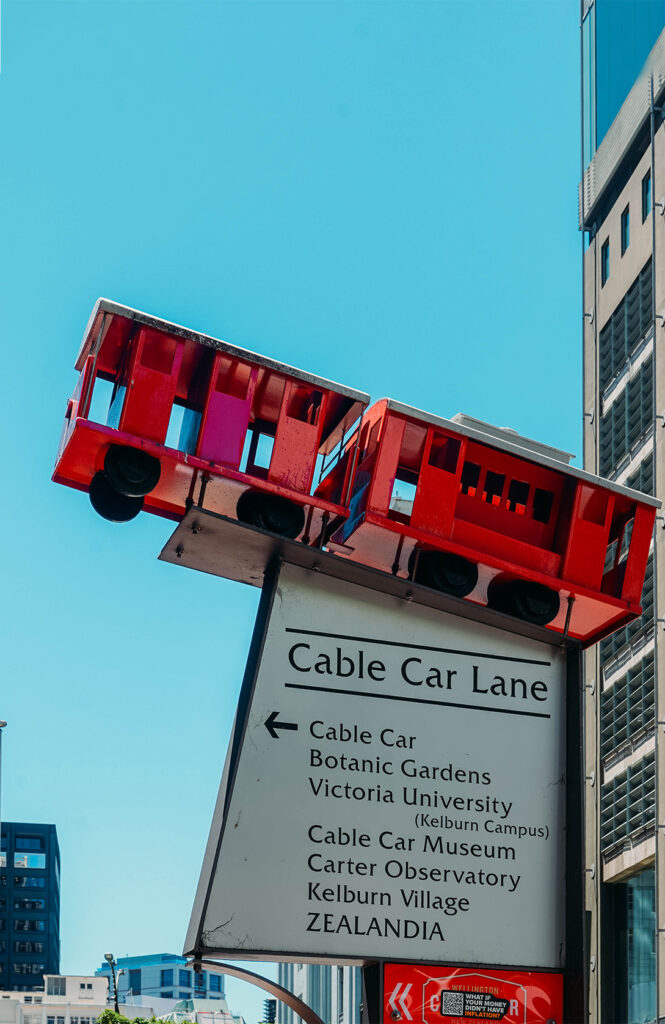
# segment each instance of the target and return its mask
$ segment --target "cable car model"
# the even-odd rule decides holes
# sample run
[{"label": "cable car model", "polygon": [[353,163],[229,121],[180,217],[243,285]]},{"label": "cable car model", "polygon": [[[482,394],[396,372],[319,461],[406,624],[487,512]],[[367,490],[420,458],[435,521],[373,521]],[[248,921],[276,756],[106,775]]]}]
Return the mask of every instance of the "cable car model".
[{"label": "cable car model", "polygon": [[590,644],[638,617],[658,500],[569,466],[568,454],[465,416],[443,419],[388,399],[367,408],[370,396],[101,298],[91,314],[76,365],[81,377],[68,406],[53,479],[88,492],[95,510],[111,521],[129,521],[142,509],[179,521],[192,505],[434,589],[482,605]]},{"label": "cable car model", "polygon": [[[329,545],[337,554],[459,597],[463,597],[589,643],[626,624],[641,613],[640,602],[658,500],[569,466],[568,454],[462,415],[449,421],[391,400],[383,400],[367,410],[357,436],[348,441],[349,450],[358,450],[347,518],[333,524]],[[318,489],[322,497],[326,494],[329,478]]]},{"label": "cable car model", "polygon": [[[209,509],[290,538],[307,541],[325,534],[327,521],[346,517],[353,454],[345,451],[345,438],[369,402],[369,396],[220,341],[101,298],[91,313],[76,365],[81,377],[68,405],[53,480],[89,492],[93,508],[104,517],[117,522],[130,520],[142,509],[179,521],[194,498]],[[336,488],[328,488],[326,497],[312,495],[316,469],[325,471],[336,464]],[[335,463],[335,453],[343,455],[342,465]]]}]

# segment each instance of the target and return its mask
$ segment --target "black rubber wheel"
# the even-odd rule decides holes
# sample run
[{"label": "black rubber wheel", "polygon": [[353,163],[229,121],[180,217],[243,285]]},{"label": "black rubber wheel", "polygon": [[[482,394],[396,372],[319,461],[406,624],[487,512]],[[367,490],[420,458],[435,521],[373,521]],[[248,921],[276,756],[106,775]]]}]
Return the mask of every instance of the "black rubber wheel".
[{"label": "black rubber wheel", "polygon": [[100,471],[96,473],[90,484],[89,495],[92,506],[99,515],[112,522],[127,522],[136,517],[143,507],[143,497],[130,497],[119,493],[113,488],[104,472]]},{"label": "black rubber wheel", "polygon": [[111,485],[117,493],[134,498],[142,497],[152,491],[159,481],[161,473],[161,467],[158,459],[139,449],[118,445],[111,445],[106,453],[104,461],[104,470]]},{"label": "black rubber wheel", "polygon": [[[467,596],[476,586],[478,579],[478,568],[476,564],[460,556],[449,552],[425,550],[420,550],[414,581],[442,592],[458,597]],[[409,568],[411,574],[416,561],[416,548],[410,557]]]},{"label": "black rubber wheel", "polygon": [[546,625],[555,619],[560,609],[560,598],[557,592],[542,584],[526,580],[511,580],[506,582],[492,582],[488,589],[488,603],[490,607],[536,625]]},{"label": "black rubber wheel", "polygon": [[246,490],[240,497],[237,504],[237,515],[239,520],[264,530],[284,536],[290,539],[295,539],[301,534],[305,524],[305,513],[302,507],[280,496],[251,490]]}]

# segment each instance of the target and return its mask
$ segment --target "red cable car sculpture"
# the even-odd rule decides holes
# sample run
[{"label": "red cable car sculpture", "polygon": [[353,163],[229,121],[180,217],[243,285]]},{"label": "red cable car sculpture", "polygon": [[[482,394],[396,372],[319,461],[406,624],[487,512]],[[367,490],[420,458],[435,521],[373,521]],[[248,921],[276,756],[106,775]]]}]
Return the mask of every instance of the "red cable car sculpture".
[{"label": "red cable car sculpture", "polygon": [[[344,438],[367,406],[370,396],[101,298],[91,314],[76,365],[81,377],[68,407],[53,479],[89,492],[94,509],[110,521],[129,521],[143,509],[179,521],[196,494],[212,510],[293,539],[319,538],[330,520],[346,516],[353,455],[344,453]],[[312,494],[316,468],[325,469],[336,451],[342,453],[343,465],[336,476],[339,486],[324,499]],[[101,386],[101,402],[94,401]]]},{"label": "red cable car sculpture", "polygon": [[638,616],[658,500],[568,466],[565,453],[464,416],[446,420],[387,399],[366,410],[369,396],[107,300],[98,300],[88,325],[77,362],[80,380],[67,409],[53,480],[88,491],[94,508],[107,519],[126,522],[143,509],[178,521],[192,504],[269,532],[327,549],[334,554],[554,630],[589,645]]},{"label": "red cable car sculpture", "polygon": [[[348,442],[357,457],[347,517],[332,527],[329,545],[338,554],[453,595],[471,600],[590,643],[641,614],[641,597],[658,500],[568,466],[566,453],[461,415],[450,421],[387,399],[372,406],[365,415],[358,435]],[[326,480],[318,490],[326,495]]]}]

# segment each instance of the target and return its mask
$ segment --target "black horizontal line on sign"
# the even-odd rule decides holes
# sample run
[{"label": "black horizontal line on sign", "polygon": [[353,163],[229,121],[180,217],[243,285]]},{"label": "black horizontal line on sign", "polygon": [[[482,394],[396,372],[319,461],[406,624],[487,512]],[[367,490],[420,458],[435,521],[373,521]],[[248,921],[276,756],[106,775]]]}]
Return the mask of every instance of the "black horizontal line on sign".
[{"label": "black horizontal line on sign", "polygon": [[285,632],[299,634],[325,637],[335,639],[376,644],[460,655],[472,656],[477,658],[522,663],[551,667],[552,662],[540,660],[456,649],[431,646],[427,645],[349,635],[313,630],[285,627]]},{"label": "black horizontal line on sign", "polygon": [[503,714],[550,719],[551,715],[547,713],[541,713],[512,709],[507,709],[488,706],[469,704],[448,701],[444,701],[371,692],[303,684],[285,683],[285,687],[304,690],[355,696],[362,696],[377,699],[431,705],[441,707],[449,707]]}]

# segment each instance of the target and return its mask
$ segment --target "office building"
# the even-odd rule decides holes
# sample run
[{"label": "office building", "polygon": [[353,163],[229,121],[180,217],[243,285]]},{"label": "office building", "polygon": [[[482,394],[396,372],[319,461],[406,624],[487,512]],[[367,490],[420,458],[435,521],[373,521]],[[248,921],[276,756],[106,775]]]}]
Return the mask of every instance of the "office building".
[{"label": "office building", "polygon": [[[323,965],[279,963],[278,983],[293,993],[316,1012],[323,1021],[339,1024],[359,1024],[362,995],[361,972],[359,968],[331,965]],[[282,1003],[277,1002],[277,1024],[297,1024],[299,1018]]]},{"label": "office building", "polygon": [[[224,999],[224,976],[208,971],[195,972],[186,966],[188,960],[180,955],[163,953],[140,956],[118,957],[116,970],[119,1003],[136,1002],[137,997],[179,1001],[193,998],[215,1000]],[[110,979],[111,972],[108,964],[105,960],[95,974]]]},{"label": "office building", "polygon": [[[652,494],[665,496],[665,130],[663,123],[665,87],[665,0],[581,0],[582,92],[582,164],[579,219],[583,234],[584,453],[586,469]],[[663,721],[665,717],[665,598],[665,535],[662,518],[657,524],[643,595],[643,616],[591,649],[585,656],[585,868],[590,1021],[611,1024],[643,1024],[665,1016],[665,895],[664,846],[665,793],[659,783],[665,764]],[[624,545],[621,538],[610,538],[606,569],[621,563]]]},{"label": "office building", "polygon": [[29,992],[43,988],[45,974],[58,974],[60,962],[60,856],[55,824],[44,824],[3,822],[1,830],[0,869],[0,989]]}]

